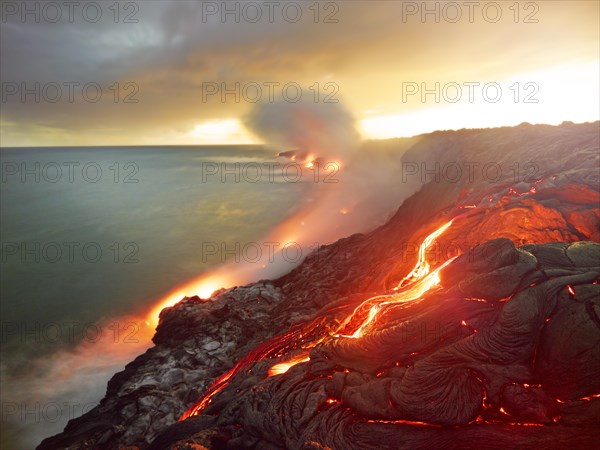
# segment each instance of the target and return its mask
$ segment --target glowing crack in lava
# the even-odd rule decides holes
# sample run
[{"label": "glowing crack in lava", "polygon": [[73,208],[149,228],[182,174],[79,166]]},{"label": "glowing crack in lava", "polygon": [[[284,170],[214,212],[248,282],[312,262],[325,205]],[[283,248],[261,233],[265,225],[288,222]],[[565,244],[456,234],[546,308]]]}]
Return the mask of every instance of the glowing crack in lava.
[{"label": "glowing crack in lava", "polygon": [[[243,369],[247,364],[271,357],[279,357],[292,353],[285,361],[273,365],[268,372],[268,376],[273,376],[285,373],[292,367],[300,363],[309,361],[309,351],[328,337],[338,338],[343,337],[358,338],[362,337],[384,307],[390,305],[417,301],[427,292],[439,284],[439,271],[451,262],[454,258],[448,260],[432,271],[430,265],[426,259],[427,249],[452,225],[452,220],[443,225],[426,237],[420,245],[417,264],[409,274],[402,279],[392,294],[385,294],[369,298],[363,302],[332,332],[324,329],[325,319],[319,317],[306,324],[301,324],[282,335],[269,339],[248,353],[231,369],[216,379],[198,402],[180,417],[180,422],[191,416],[200,414],[210,403],[212,397],[226,387],[231,379]],[[320,337],[310,340],[315,333]],[[344,332],[353,334],[347,335]]]}]

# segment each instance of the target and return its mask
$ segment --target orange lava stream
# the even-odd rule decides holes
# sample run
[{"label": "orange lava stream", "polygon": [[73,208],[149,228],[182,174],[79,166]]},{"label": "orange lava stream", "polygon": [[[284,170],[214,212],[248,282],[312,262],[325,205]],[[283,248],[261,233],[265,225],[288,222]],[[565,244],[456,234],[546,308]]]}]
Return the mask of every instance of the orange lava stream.
[{"label": "orange lava stream", "polygon": [[349,335],[337,335],[341,337],[354,338],[359,338],[363,336],[368,328],[378,315],[379,311],[388,305],[411,302],[416,301],[422,298],[424,294],[440,283],[439,272],[456,258],[451,258],[444,263],[432,272],[424,276],[408,288],[397,293],[373,297],[367,300],[357,307],[352,315],[343,322],[343,325],[351,323],[353,318],[361,312],[369,304],[376,303],[370,307],[367,319],[359,326],[353,334]]},{"label": "orange lava stream", "polygon": [[430,273],[430,266],[426,258],[426,251],[435,241],[441,235],[450,227],[453,221],[451,220],[426,237],[422,244],[420,245],[419,252],[418,261],[415,267],[393,290],[396,291],[405,285],[409,285],[416,281],[421,279]]},{"label": "orange lava stream", "polygon": [[[338,327],[333,337],[358,338],[362,337],[384,307],[393,304],[412,302],[421,299],[424,294],[440,283],[439,272],[455,258],[450,259],[430,273],[430,266],[426,259],[426,251],[445,230],[452,224],[451,220],[426,237],[420,247],[418,262],[414,268],[394,289],[396,293],[371,297],[360,304]],[[276,364],[269,370],[269,376],[285,373],[293,366],[302,362],[309,361],[308,351],[285,362]],[[344,335],[339,333],[353,323],[355,318],[364,315],[365,310],[369,310],[367,316],[351,335]],[[312,348],[324,340],[324,336],[307,347]]]},{"label": "orange lava stream", "polygon": [[[322,328],[325,322],[324,318],[318,317],[307,324],[301,324],[294,327],[283,334],[267,340],[249,352],[235,364],[233,368],[216,379],[212,383],[200,400],[180,417],[179,421],[200,413],[208,406],[215,395],[227,386],[230,380],[250,364],[268,358],[277,358],[297,350],[304,350],[307,342],[312,347],[324,339],[327,334]],[[279,369],[283,373],[301,361],[293,362],[297,360],[308,359],[308,351],[304,351],[286,363],[282,363]],[[317,339],[310,338],[314,335],[322,337]],[[247,372],[251,372],[251,368]]]},{"label": "orange lava stream", "polygon": [[433,424],[425,422],[405,420],[366,420],[367,423],[372,423],[395,424],[402,424],[414,426],[421,426],[439,428],[441,427],[441,425]]},{"label": "orange lava stream", "polygon": [[311,358],[304,354],[297,357],[292,358],[288,361],[281,363],[276,364],[271,367],[268,372],[268,376],[280,375],[281,374],[286,373],[289,369],[295,365],[300,363],[309,361]]},{"label": "orange lava stream", "polygon": [[355,318],[364,314],[368,311],[367,317],[357,329],[350,335],[342,334],[335,335],[336,337],[359,338],[363,336],[368,328],[377,317],[381,309],[387,305],[410,302],[418,300],[428,291],[439,284],[439,272],[451,262],[454,258],[448,260],[432,272],[430,272],[430,266],[426,259],[426,253],[428,248],[435,243],[436,239],[444,233],[452,224],[452,220],[443,225],[425,238],[419,249],[417,264],[409,274],[403,278],[400,282],[394,289],[395,293],[372,297],[366,300],[358,306],[348,318],[343,321],[339,328],[340,331],[345,329],[349,324],[353,323]]},{"label": "orange lava stream", "polygon": [[[425,238],[420,247],[418,260],[416,265],[408,275],[402,279],[392,294],[385,294],[369,298],[363,302],[343,321],[338,325],[333,333],[328,333],[321,329],[325,322],[325,318],[318,318],[307,324],[303,324],[279,336],[269,339],[247,354],[230,370],[216,379],[198,402],[181,416],[180,421],[194,415],[198,415],[208,406],[215,395],[227,386],[231,379],[249,364],[271,357],[280,357],[293,351],[302,350],[292,357],[271,367],[268,371],[268,376],[275,376],[285,373],[292,367],[300,363],[310,361],[309,351],[329,336],[353,338],[358,338],[362,337],[384,307],[388,305],[417,301],[422,298],[424,294],[440,283],[439,272],[451,262],[454,258],[448,260],[433,271],[426,259],[426,250],[452,225],[452,220],[443,225]],[[345,335],[340,333],[350,327],[355,328],[351,335]],[[360,325],[352,325],[358,321]]]}]

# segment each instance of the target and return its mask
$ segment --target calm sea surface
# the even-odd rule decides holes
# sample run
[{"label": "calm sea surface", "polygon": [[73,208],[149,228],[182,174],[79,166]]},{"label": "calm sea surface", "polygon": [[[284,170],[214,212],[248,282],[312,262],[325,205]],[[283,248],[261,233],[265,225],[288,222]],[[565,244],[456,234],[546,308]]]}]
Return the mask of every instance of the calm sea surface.
[{"label": "calm sea surface", "polygon": [[210,176],[209,171],[220,170],[223,162],[231,170],[236,163],[262,162],[273,159],[273,153],[259,147],[124,147],[2,149],[1,224],[2,257],[1,261],[2,331],[3,352],[24,351],[23,343],[33,349],[47,343],[22,338],[34,333],[39,325],[50,334],[52,322],[76,321],[86,323],[148,307],[170,289],[200,274],[220,261],[202,255],[203,242],[225,243],[231,247],[258,239],[293,211],[303,192],[303,183],[289,183],[277,176],[271,180],[266,174],[256,182],[249,182],[257,172],[253,164],[237,183],[234,174],[228,174],[224,183],[219,173]]}]

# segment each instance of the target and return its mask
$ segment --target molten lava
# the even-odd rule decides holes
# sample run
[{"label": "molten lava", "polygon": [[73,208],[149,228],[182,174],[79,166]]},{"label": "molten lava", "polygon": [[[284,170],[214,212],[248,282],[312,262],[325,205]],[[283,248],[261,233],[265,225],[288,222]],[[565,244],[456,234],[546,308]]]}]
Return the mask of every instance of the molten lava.
[{"label": "molten lava", "polygon": [[[335,338],[343,337],[360,338],[369,326],[376,318],[380,310],[388,305],[399,304],[418,300],[427,292],[439,284],[439,271],[451,262],[453,258],[442,264],[432,272],[429,264],[426,259],[427,249],[452,225],[450,220],[425,238],[420,247],[416,266],[397,286],[394,293],[372,297],[361,303],[331,334]],[[180,422],[191,416],[200,414],[210,403],[212,397],[225,388],[232,378],[249,364],[270,357],[280,357],[293,350],[302,349],[301,353],[274,365],[268,370],[268,376],[284,374],[293,366],[310,360],[308,352],[328,336],[324,333],[318,333],[324,322],[323,318],[317,318],[311,322],[293,329],[281,336],[276,337],[265,342],[250,352],[243,358],[230,370],[215,380],[200,400],[180,417]],[[342,334],[344,332],[353,332],[349,336]]]},{"label": "molten lava", "polygon": [[309,361],[311,359],[307,355],[303,354],[302,355],[294,358],[292,358],[288,361],[281,363],[276,364],[271,367],[268,372],[268,376],[280,375],[281,374],[286,373],[289,369],[295,365],[300,363]]},{"label": "molten lava", "polygon": [[418,259],[417,263],[413,270],[406,276],[401,281],[393,290],[398,292],[387,295],[376,296],[369,299],[360,304],[348,318],[344,321],[340,327],[342,332],[352,324],[355,318],[360,317],[365,315],[365,311],[368,311],[367,316],[351,335],[339,334],[340,337],[359,338],[365,334],[365,330],[369,327],[376,318],[383,307],[389,305],[410,302],[420,299],[423,295],[434,287],[440,283],[439,271],[452,261],[453,258],[448,260],[430,274],[430,265],[427,260],[426,256],[428,248],[435,243],[436,239],[444,233],[451,225],[453,221],[449,221],[426,237],[419,248]]},{"label": "molten lava", "polygon": [[422,278],[430,273],[430,266],[427,260],[426,255],[427,250],[435,241],[441,235],[452,225],[452,221],[449,221],[434,232],[427,236],[419,248],[418,261],[415,267],[394,289],[395,292],[405,285],[411,284],[415,281],[422,279]]},{"label": "molten lava", "polygon": [[[213,382],[198,402],[181,416],[179,422],[189,417],[200,413],[209,405],[211,400],[215,395],[226,387],[232,378],[242,371],[249,364],[269,358],[275,358],[280,357],[294,350],[311,348],[323,339],[323,337],[317,342],[308,341],[309,336],[324,336],[323,326],[325,322],[323,318],[319,317],[310,322],[294,327],[284,334],[266,341],[252,350],[236,363],[233,368],[216,379]],[[303,360],[308,360],[308,353],[306,352],[283,363],[276,369],[280,373],[285,373],[289,368]],[[307,341],[309,343],[308,347],[303,346]]]}]

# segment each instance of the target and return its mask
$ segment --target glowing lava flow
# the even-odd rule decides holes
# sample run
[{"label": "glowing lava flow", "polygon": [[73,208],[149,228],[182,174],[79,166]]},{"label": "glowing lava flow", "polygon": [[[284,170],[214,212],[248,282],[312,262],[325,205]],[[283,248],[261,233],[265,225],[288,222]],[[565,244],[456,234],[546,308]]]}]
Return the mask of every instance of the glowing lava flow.
[{"label": "glowing lava flow", "polygon": [[[372,297],[360,304],[333,332],[325,329],[326,319],[322,317],[318,317],[308,324],[302,324],[279,336],[269,339],[248,353],[230,370],[216,379],[198,402],[181,416],[180,422],[191,416],[200,414],[210,403],[212,397],[226,387],[230,380],[249,364],[268,358],[279,357],[294,351],[294,356],[271,367],[268,372],[268,377],[283,374],[295,365],[309,360],[309,351],[329,336],[359,338],[364,335],[365,331],[377,316],[379,311],[386,305],[404,303],[418,300],[428,291],[439,283],[439,271],[452,261],[452,258],[430,273],[430,264],[426,260],[426,251],[444,231],[450,227],[453,221],[449,221],[425,238],[419,249],[419,256],[416,266],[398,285],[394,293]],[[366,316],[353,332],[349,337],[340,333],[362,317]]]},{"label": "glowing lava flow", "polygon": [[[318,317],[307,324],[301,324],[293,327],[285,333],[265,341],[249,352],[226,373],[215,379],[199,401],[181,416],[179,421],[184,420],[188,417],[199,414],[209,405],[212,397],[226,387],[231,379],[250,364],[269,358],[277,358],[295,350],[304,349],[304,345],[308,343],[311,348],[325,338],[328,334],[324,327],[326,320],[322,317]],[[308,360],[308,353],[303,352],[284,363],[281,363],[277,369],[280,373],[284,373],[291,367],[304,359]]]},{"label": "glowing lava flow", "polygon": [[361,303],[347,319],[340,325],[340,330],[343,330],[352,323],[354,318],[364,315],[368,311],[366,319],[362,323],[351,335],[341,334],[335,337],[359,338],[363,336],[365,331],[376,318],[379,312],[384,306],[401,303],[411,302],[419,299],[428,291],[439,283],[439,272],[451,262],[454,258],[448,260],[439,267],[430,273],[430,265],[426,258],[427,249],[450,227],[453,221],[449,221],[441,227],[426,237],[420,246],[417,264],[411,272],[401,280],[399,284],[393,289],[397,293],[373,297]]},{"label": "glowing lava flow", "polygon": [[[359,338],[363,336],[366,330],[376,318],[378,314],[385,306],[395,304],[411,302],[418,300],[428,291],[439,283],[439,272],[451,262],[455,258],[451,258],[435,270],[417,281],[410,289],[398,293],[374,297],[370,298],[357,307],[352,315],[344,321],[344,325],[351,323],[353,318],[361,314],[369,304],[375,303],[369,310],[367,318],[363,322],[351,335],[340,334],[339,337],[354,338]],[[380,301],[386,299],[388,301]]]},{"label": "glowing lava flow", "polygon": [[294,358],[293,358],[288,361],[281,363],[276,364],[269,369],[268,374],[270,376],[278,375],[281,374],[286,373],[289,369],[295,365],[300,363],[309,361],[311,359],[307,355],[303,354],[299,356]]},{"label": "glowing lava flow", "polygon": [[409,285],[429,274],[430,270],[430,266],[426,258],[426,251],[435,241],[439,237],[449,228],[453,221],[451,220],[425,238],[425,239],[419,248],[419,252],[418,261],[415,267],[393,290],[396,291],[405,285]]}]

